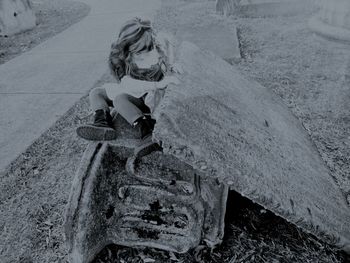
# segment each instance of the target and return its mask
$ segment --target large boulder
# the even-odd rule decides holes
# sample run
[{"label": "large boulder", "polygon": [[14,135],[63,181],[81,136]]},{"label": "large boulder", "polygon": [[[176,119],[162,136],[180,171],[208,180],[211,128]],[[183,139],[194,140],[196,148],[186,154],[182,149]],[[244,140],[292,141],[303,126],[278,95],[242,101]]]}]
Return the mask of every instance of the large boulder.
[{"label": "large boulder", "polygon": [[345,249],[350,249],[350,210],[345,198],[336,184],[303,126],[291,113],[278,97],[256,82],[244,78],[241,73],[226,62],[209,51],[203,51],[190,42],[182,42],[177,53],[178,62],[182,65],[185,73],[181,75],[182,84],[176,85],[169,85],[161,102],[156,109],[154,116],[157,120],[152,140],[159,142],[163,149],[164,153],[172,155],[190,165],[205,177],[214,178],[229,185],[233,189],[269,210],[326,241]]},{"label": "large boulder", "polygon": [[12,35],[20,32],[34,28],[36,24],[36,17],[31,5],[30,0],[0,0],[0,36],[8,35]]}]

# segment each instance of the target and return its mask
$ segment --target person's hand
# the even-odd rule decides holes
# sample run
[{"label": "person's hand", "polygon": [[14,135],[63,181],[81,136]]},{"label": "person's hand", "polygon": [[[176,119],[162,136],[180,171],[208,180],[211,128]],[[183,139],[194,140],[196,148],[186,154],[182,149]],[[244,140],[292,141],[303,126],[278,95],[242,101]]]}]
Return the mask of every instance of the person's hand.
[{"label": "person's hand", "polygon": [[180,84],[180,80],[175,76],[165,76],[163,80],[160,81],[155,83],[156,88],[164,88],[170,84],[174,84],[176,85]]}]

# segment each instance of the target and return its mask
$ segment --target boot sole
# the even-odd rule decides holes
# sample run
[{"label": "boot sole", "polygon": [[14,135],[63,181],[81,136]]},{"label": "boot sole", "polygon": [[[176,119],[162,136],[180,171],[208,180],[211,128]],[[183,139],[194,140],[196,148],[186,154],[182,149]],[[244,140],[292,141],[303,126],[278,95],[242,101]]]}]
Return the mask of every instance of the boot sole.
[{"label": "boot sole", "polygon": [[115,130],[111,128],[105,128],[93,126],[85,125],[86,126],[81,126],[76,129],[78,136],[84,139],[89,140],[97,141],[101,140],[114,140],[117,138],[117,134]]}]

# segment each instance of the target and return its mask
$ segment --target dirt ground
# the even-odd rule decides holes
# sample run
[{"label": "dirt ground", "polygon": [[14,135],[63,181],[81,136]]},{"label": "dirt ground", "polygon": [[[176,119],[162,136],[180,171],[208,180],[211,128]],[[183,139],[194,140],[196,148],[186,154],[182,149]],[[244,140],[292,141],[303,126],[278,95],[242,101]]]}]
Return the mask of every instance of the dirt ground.
[{"label": "dirt ground", "polygon": [[65,0],[32,0],[31,3],[37,19],[36,24],[38,25],[31,30],[26,31],[21,33],[6,37],[0,36],[0,65],[24,52],[29,50],[40,43],[62,31],[80,20],[87,15],[91,8],[85,4],[80,2]]},{"label": "dirt ground", "polygon": [[[349,106],[344,103],[350,94],[343,84],[348,79],[341,75],[347,64],[344,60],[345,47],[333,49],[334,44],[318,38],[309,33],[305,25],[307,15],[285,18],[266,18],[262,19],[232,18],[232,22],[238,25],[243,59],[235,64],[248,77],[253,78],[279,95],[306,127],[322,156],[332,170],[332,174],[345,193],[349,193],[348,176],[346,172],[349,168],[349,149],[348,144],[349,118]],[[1,174],[0,203],[0,255],[0,262],[67,262],[66,248],[64,244],[63,229],[64,214],[73,178],[87,142],[76,137],[75,127],[92,119],[86,95],[79,101],[52,127],[37,140]],[[345,255],[310,235],[304,233],[291,224],[232,192],[230,196],[224,241],[220,246],[212,251],[197,249],[183,255],[150,249],[139,249],[110,246],[103,250],[94,262],[264,262],[349,262]],[[158,28],[176,29],[178,21],[191,23],[196,21],[197,17],[213,14],[213,0],[200,4],[196,1],[164,0],[165,4],[155,20]],[[99,86],[103,83],[113,81],[110,75],[106,74],[95,86]],[[186,12],[190,12],[193,18],[186,16]]]}]

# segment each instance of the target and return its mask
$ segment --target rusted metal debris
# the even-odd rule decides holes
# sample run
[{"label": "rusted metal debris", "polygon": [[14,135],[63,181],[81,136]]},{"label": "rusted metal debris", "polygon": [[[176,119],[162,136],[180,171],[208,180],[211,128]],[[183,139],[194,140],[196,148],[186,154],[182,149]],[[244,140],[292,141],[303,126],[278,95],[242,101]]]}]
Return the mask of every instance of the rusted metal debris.
[{"label": "rusted metal debris", "polygon": [[75,177],[66,217],[65,230],[69,252],[70,262],[89,262],[107,245],[112,243],[127,246],[145,246],[183,253],[197,246],[203,241],[209,246],[213,246],[221,242],[224,232],[224,218],[228,188],[214,179],[202,177],[190,166],[170,155],[165,155],[160,150],[144,156],[139,154],[135,156],[133,148],[106,143],[89,144],[84,156],[80,168]]}]

